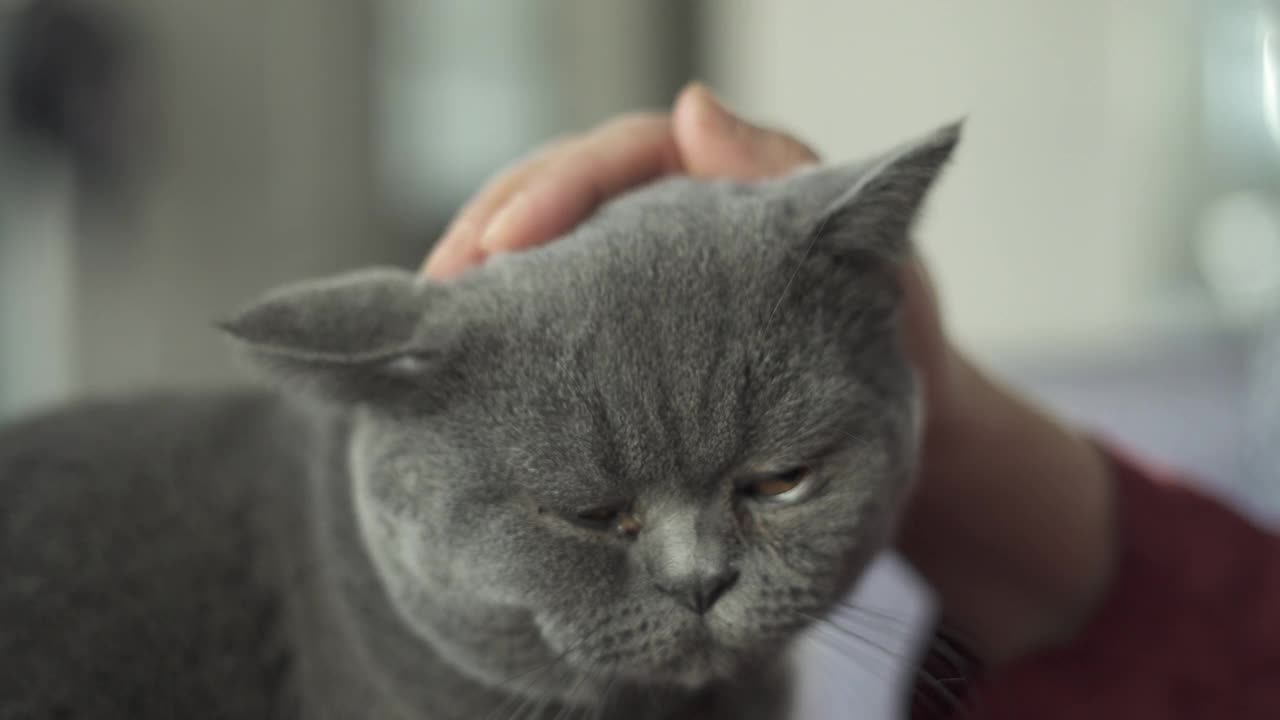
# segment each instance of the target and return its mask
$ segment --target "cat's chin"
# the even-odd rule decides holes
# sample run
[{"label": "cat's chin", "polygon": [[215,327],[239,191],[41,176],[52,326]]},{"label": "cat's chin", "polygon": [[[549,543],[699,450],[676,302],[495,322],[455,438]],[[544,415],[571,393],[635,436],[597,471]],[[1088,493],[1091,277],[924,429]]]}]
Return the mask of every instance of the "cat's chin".
[{"label": "cat's chin", "polygon": [[707,653],[691,659],[688,663],[683,663],[676,673],[668,682],[681,688],[689,690],[696,690],[706,686],[719,679],[726,677],[730,674],[722,670],[718,670],[714,661]]},{"label": "cat's chin", "polygon": [[741,665],[725,651],[708,644],[686,653],[679,660],[660,669],[646,674],[645,684],[673,687],[688,691],[696,691],[719,681],[734,677]]}]

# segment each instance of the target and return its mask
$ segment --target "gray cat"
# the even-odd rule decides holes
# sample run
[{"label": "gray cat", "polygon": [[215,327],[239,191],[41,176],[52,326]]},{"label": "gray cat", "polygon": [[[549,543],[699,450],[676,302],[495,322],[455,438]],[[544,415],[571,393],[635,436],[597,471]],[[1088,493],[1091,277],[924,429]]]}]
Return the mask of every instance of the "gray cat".
[{"label": "gray cat", "polygon": [[885,543],[915,460],[918,425],[914,380],[898,348],[896,267],[908,252],[911,223],[960,136],[955,125],[869,162],[751,184],[670,179],[617,199],[570,235],[539,250],[502,257],[450,284],[425,281],[399,270],[370,270],[284,288],[224,325],[282,390],[88,403],[17,423],[0,432],[0,718],[295,718],[451,720],[570,717],[771,720],[787,715],[787,648],[798,632],[828,613]]}]

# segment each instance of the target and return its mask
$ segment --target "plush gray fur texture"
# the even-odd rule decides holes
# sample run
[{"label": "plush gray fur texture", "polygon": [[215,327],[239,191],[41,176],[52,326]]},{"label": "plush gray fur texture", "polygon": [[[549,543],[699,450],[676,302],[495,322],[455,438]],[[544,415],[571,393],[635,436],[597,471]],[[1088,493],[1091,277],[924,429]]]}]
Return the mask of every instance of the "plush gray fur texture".
[{"label": "plush gray fur texture", "polygon": [[[542,249],[500,258],[452,283],[428,282],[400,270],[370,270],[285,288],[260,301],[224,325],[280,390],[89,403],[18,422],[0,434],[0,718],[293,718],[453,720],[568,717],[775,720],[788,707],[787,650],[796,633],[827,612],[885,543],[916,454],[915,387],[898,345],[896,268],[908,251],[912,221],[959,137],[954,125],[872,161],[755,184],[670,179],[619,198],[570,235]],[[760,493],[769,481],[793,488],[774,498]]]}]

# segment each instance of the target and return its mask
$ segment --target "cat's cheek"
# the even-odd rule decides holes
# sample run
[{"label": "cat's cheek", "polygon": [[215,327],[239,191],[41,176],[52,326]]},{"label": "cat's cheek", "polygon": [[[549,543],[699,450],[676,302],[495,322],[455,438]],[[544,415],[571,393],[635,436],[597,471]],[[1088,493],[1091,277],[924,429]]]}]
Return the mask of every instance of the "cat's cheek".
[{"label": "cat's cheek", "polygon": [[626,543],[584,537],[582,533],[561,528],[531,527],[509,536],[501,543],[488,543],[493,552],[485,552],[495,583],[509,589],[513,602],[537,611],[549,603],[563,602],[567,591],[573,591],[568,600],[576,604],[598,606],[610,603],[628,592],[628,559]]},{"label": "cat's cheek", "polygon": [[736,524],[739,531],[744,537],[749,538],[757,531],[758,527],[757,520],[750,507],[744,502],[736,503],[733,511]]},{"label": "cat's cheek", "polygon": [[762,520],[760,538],[752,557],[752,566],[759,590],[754,610],[768,615],[786,609],[790,618],[768,618],[769,623],[795,622],[798,614],[821,615],[847,590],[861,573],[868,559],[878,551],[881,543],[866,541],[864,527],[853,525],[821,523],[819,518],[798,514],[784,523],[771,523],[766,519]]}]

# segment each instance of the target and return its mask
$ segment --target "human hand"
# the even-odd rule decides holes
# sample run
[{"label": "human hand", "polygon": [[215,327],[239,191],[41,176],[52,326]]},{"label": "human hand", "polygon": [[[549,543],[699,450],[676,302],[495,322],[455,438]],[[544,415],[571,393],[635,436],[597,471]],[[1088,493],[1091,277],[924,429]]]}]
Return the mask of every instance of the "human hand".
[{"label": "human hand", "polygon": [[[671,114],[633,114],[619,117],[584,135],[555,141],[500,173],[460,211],[428,258],[424,273],[445,280],[483,262],[491,255],[530,248],[548,242],[574,227],[602,203],[627,190],[666,175],[679,174],[708,178],[758,179],[786,174],[804,165],[818,163],[818,156],[805,144],[785,134],[756,127],[726,111],[704,86],[693,84],[679,94]],[[930,419],[941,419],[951,405],[946,398],[951,352],[943,337],[936,298],[922,262],[912,260],[901,273],[905,294],[905,326],[909,353],[922,377]]]},{"label": "human hand", "polygon": [[[921,379],[926,410],[921,474],[898,539],[901,549],[938,591],[946,618],[980,645],[975,649],[989,662],[1009,661],[1067,637],[1099,599],[1109,574],[1111,550],[1109,477],[1100,454],[1093,446],[987,378],[946,339],[936,294],[923,264],[915,258],[902,267],[904,348]],[[557,141],[499,174],[462,209],[426,262],[423,272],[440,279],[452,278],[495,254],[535,247],[562,235],[613,196],[667,174],[750,180],[785,174],[819,159],[807,145],[785,134],[752,125],[724,109],[704,87],[693,84],[679,95],[671,113],[625,115],[581,136]]]}]

